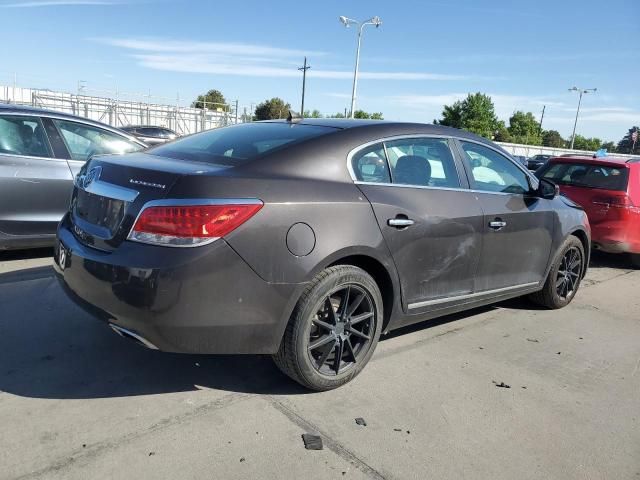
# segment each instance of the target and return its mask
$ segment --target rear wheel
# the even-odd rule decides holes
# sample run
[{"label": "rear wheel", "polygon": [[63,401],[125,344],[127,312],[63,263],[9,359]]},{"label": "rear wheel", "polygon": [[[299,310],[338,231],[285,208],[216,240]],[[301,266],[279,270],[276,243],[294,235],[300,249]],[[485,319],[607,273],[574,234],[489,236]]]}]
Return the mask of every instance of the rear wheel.
[{"label": "rear wheel", "polygon": [[542,290],[531,295],[530,298],[535,302],[548,308],[555,309],[561,308],[569,304],[574,297],[579,287],[584,269],[585,255],[583,246],[580,240],[574,236],[570,236],[564,243],[554,261]]},{"label": "rear wheel", "polygon": [[284,373],[305,387],[319,391],[332,389],[347,383],[357,375],[369,361],[377,344],[381,332],[383,315],[383,302],[378,286],[370,275],[358,267],[342,265],[328,268],[317,275],[303,293],[289,321],[279,350],[273,357],[276,364]]}]

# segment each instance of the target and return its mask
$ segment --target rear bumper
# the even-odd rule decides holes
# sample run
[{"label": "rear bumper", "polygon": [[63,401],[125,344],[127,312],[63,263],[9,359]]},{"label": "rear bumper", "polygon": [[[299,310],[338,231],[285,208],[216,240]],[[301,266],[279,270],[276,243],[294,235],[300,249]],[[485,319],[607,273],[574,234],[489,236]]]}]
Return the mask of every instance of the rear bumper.
[{"label": "rear bumper", "polygon": [[66,216],[58,228],[58,238],[64,247],[66,256],[64,266],[60,266],[59,245],[55,247],[54,267],[64,290],[72,300],[93,315],[142,339],[160,350],[185,353],[230,353],[270,354],[276,352],[299,291],[305,286],[298,284],[273,284],[263,281],[223,239],[209,245],[195,248],[166,248],[125,241],[115,252],[107,253],[85,246],[70,232]]},{"label": "rear bumper", "polygon": [[602,222],[591,226],[592,230],[592,237],[593,249],[600,250],[610,253],[640,253],[640,214],[637,221],[611,222]]}]

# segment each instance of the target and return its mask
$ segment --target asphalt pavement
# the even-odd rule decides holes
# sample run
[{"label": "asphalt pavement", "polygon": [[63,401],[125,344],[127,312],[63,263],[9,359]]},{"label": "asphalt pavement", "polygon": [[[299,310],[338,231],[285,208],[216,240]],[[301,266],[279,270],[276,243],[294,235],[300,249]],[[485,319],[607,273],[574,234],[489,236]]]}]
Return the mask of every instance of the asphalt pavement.
[{"label": "asphalt pavement", "polygon": [[[266,356],[189,356],[148,351],[122,338],[66,300],[53,275],[49,249],[26,252],[0,252],[0,479],[307,479],[356,478],[381,479],[640,479],[640,271],[629,269],[624,257],[598,254],[573,304],[560,311],[541,310],[522,298],[403,329],[382,339],[370,364],[355,381],[333,392],[309,393],[282,375]],[[301,434],[314,433],[323,437],[323,451],[305,450]],[[364,418],[366,426],[357,424],[355,418]]]}]

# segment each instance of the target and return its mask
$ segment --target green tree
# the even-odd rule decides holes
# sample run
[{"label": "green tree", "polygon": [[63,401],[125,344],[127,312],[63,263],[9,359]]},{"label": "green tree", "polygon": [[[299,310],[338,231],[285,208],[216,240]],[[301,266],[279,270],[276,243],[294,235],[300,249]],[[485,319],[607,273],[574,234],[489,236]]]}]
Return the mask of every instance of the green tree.
[{"label": "green tree", "polygon": [[331,118],[345,118],[345,115],[343,113],[339,112],[338,112],[328,117]]},{"label": "green tree", "polygon": [[495,137],[496,133],[502,130],[504,124],[498,120],[492,100],[489,96],[478,92],[474,94],[470,94],[462,101],[458,101],[450,106],[445,106],[442,114],[443,118],[434,123],[458,128],[461,128],[485,137],[491,139]]},{"label": "green tree", "polygon": [[304,118],[323,118],[323,116],[320,112],[319,110],[315,109],[312,111],[308,111],[310,110],[305,111],[303,115]]},{"label": "green tree", "polygon": [[354,118],[359,119],[366,119],[383,120],[383,114],[380,112],[369,113],[362,110],[356,110],[354,113]]},{"label": "green tree", "polygon": [[228,111],[228,106],[224,96],[219,90],[212,89],[203,95],[199,95],[196,100],[192,103],[192,107],[199,108],[205,108],[214,110],[217,109],[223,109],[224,111]]},{"label": "green tree", "polygon": [[564,140],[558,131],[554,130],[545,130],[542,135],[542,145],[544,146],[556,148],[566,148],[566,140]]},{"label": "green tree", "polygon": [[617,152],[626,154],[639,152],[640,148],[640,140],[637,141],[632,153],[633,141],[631,137],[634,131],[638,131],[640,136],[640,129],[637,125],[628,130],[627,134],[621,139],[617,146]]},{"label": "green tree", "polygon": [[452,106],[445,105],[444,107],[441,120],[434,120],[434,124],[439,125],[447,126],[460,129],[463,128],[462,119],[462,114],[463,106],[461,101],[456,101]]},{"label": "green tree", "polygon": [[288,115],[291,108],[290,104],[279,98],[274,97],[257,105],[255,111],[255,120],[268,120],[286,118]]},{"label": "green tree", "polygon": [[599,149],[602,144],[601,140],[597,138],[587,138],[580,135],[576,135],[574,142],[574,149],[581,150],[595,151]]},{"label": "green tree", "polygon": [[600,147],[601,149],[605,149],[608,153],[616,153],[616,146],[614,142],[611,141],[603,143]]},{"label": "green tree", "polygon": [[538,122],[531,112],[516,111],[510,118],[508,130],[511,142],[515,143],[531,145],[542,145],[542,138]]}]

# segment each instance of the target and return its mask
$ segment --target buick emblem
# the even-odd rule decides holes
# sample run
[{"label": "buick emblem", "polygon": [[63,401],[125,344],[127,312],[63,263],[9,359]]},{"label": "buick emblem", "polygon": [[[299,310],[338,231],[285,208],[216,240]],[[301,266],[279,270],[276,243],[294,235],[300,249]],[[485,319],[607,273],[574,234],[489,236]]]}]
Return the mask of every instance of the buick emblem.
[{"label": "buick emblem", "polygon": [[88,171],[86,175],[82,176],[80,179],[80,185],[85,189],[93,182],[99,179],[101,173],[102,167],[98,166],[92,168]]},{"label": "buick emblem", "polygon": [[58,262],[61,269],[64,270],[66,266],[66,252],[65,248],[61,245],[59,247]]}]

